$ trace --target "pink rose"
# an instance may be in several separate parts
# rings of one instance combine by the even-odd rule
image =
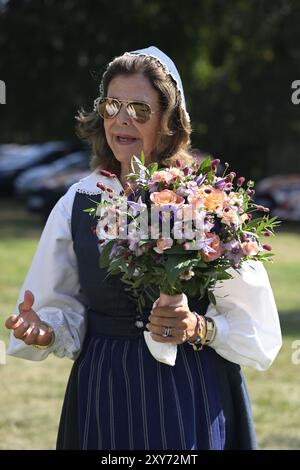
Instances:
[[[158,239],[156,243],[156,247],[153,248],[157,253],[162,254],[164,250],[166,250],[172,247],[173,243],[173,240],[171,239]]]
[[[165,170],[160,170],[162,171],[155,171],[151,177],[151,181],[152,183],[156,183],[163,182],[169,184],[174,178],[173,174]]]
[[[227,225],[239,225],[239,217],[238,213],[236,209],[228,208],[226,208],[222,213],[222,215],[221,222]]]
[[[250,240],[242,243],[241,242],[241,246],[243,253],[247,256],[251,256],[256,255],[259,251],[259,247],[256,241]]]
[[[178,168],[174,167],[171,167],[168,171],[169,174],[172,175],[172,179],[177,179],[175,178],[181,177],[183,176],[183,172]]]

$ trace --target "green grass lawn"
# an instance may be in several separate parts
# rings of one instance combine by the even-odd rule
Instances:
[[[260,372],[247,368],[245,372],[251,397],[259,446],[263,449],[300,449],[300,395],[299,391],[300,379],[300,365],[292,364],[292,344],[295,339],[300,340],[300,232],[298,228],[289,229],[282,227],[275,239],[270,240],[277,255],[274,263],[267,266],[280,313],[284,340],[283,346],[272,367],[267,372]],[[0,366],[1,383],[0,392],[1,413],[0,418],[0,449],[55,449],[55,440],[64,391],[72,362],[66,358],[62,360],[52,356],[43,362],[31,362],[7,356],[7,364]],[[0,302],[0,337],[7,342],[8,335],[3,325],[3,319],[13,311],[19,290],[29,265],[41,232],[42,222],[38,217],[29,216],[16,202],[0,200]]]
[[[249,390],[252,400],[258,440],[260,447],[266,449],[300,449],[300,364],[292,364],[292,354],[296,351],[292,347],[293,342],[300,339],[300,230],[293,226],[293,230],[288,230],[283,226],[276,237],[270,241],[276,256],[273,263],[266,266],[268,271],[280,314],[280,319],[283,335],[283,346],[271,368],[264,372],[257,372],[248,368],[244,370],[247,378]]]

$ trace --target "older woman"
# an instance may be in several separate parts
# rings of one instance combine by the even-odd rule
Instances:
[[[144,316],[140,317],[119,276],[107,278],[105,270],[99,268],[97,241],[92,229],[93,220],[82,210],[90,206],[90,200],[100,201],[102,190],[96,185],[99,181],[115,190],[122,191],[132,155],[144,151],[146,162],[157,161],[160,167],[171,165],[177,158],[187,165],[193,160],[189,150],[191,128],[180,77],[172,60],[155,46],[117,56],[107,67],[100,86],[100,96],[95,100],[93,113],[79,112],[79,134],[91,143],[93,173],[70,188],[53,209],[42,235],[37,251],[20,293],[18,304],[20,316],[12,315],[5,324],[12,330],[9,354],[32,360],[43,360],[52,352],[59,357],[67,356],[75,360],[64,400],[57,445],[57,449],[162,449],[166,450],[211,449],[255,449],[255,437],[249,400],[239,364],[246,365],[262,370],[270,366],[282,344],[276,307],[266,272],[259,263],[244,267],[243,271],[218,287],[217,306],[210,305],[207,299],[188,298],[189,305],[178,308],[154,308],[149,317],[152,305],[145,305]],[[174,367],[158,362],[151,356],[141,333],[147,325],[157,342],[163,340],[165,315],[172,319],[173,341],[178,344],[178,357]],[[197,335],[197,321],[193,311],[201,313],[206,346],[199,351],[192,347]],[[102,170],[111,170],[118,178],[108,178]]]

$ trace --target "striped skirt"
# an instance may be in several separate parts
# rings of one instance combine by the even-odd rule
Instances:
[[[179,345],[175,367],[157,362],[150,354],[143,338],[119,338],[100,335],[86,338],[83,350],[73,367],[67,389],[61,418],[57,444],[57,449],[132,450],[191,450],[237,448],[255,448],[255,438],[249,400],[244,381],[239,367],[223,359],[207,346],[201,352],[195,352],[189,344]]]

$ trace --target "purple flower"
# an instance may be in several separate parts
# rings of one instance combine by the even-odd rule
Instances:
[[[206,175],[200,174],[196,180],[197,185],[199,186],[205,181]]]
[[[115,256],[117,255],[119,248],[118,242],[117,244],[116,242],[113,246],[109,255],[110,260],[111,259]]]
[[[129,201],[133,201],[134,197],[139,193],[139,190],[135,190],[133,191],[128,195],[127,200]]]
[[[145,205],[142,201],[142,199],[140,195],[137,202],[136,202],[128,200],[128,204],[132,212],[133,216],[135,216],[142,212],[147,208],[146,203]]]
[[[215,188],[221,190],[223,190],[226,186],[228,182],[227,182],[225,178],[221,179],[219,179],[214,185]]]
[[[205,254],[210,253],[216,252],[215,251],[210,245],[212,241],[212,239],[210,238],[204,238],[206,239],[197,240],[196,243],[197,249],[202,250]]]
[[[232,240],[224,244],[225,252],[225,256],[227,259],[232,261],[232,264],[238,266],[242,257],[244,256],[244,254],[241,247],[240,242],[236,240]]]
[[[211,230],[209,230],[215,233],[219,234],[219,233],[221,229],[221,223],[219,219],[216,219]]]

